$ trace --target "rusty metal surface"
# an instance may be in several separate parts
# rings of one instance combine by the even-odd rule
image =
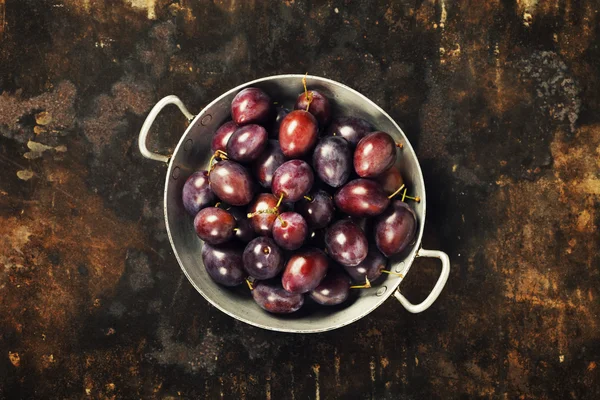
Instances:
[[[359,2],[126,0],[111,2],[68,0],[0,0],[0,398],[123,398],[319,398],[406,399],[461,398],[600,398],[600,234],[600,1],[536,0]],[[401,124],[422,160],[429,205],[424,246],[446,250],[453,262],[451,277],[438,302],[423,315],[410,315],[392,300],[352,326],[324,334],[305,336],[264,331],[239,323],[209,306],[182,276],[167,241],[161,209],[164,167],[143,159],[134,142],[146,112],[162,96],[177,93],[194,112],[231,87],[260,76],[307,71],[346,83],[373,99]],[[413,301],[421,300],[435,282],[439,266],[419,260],[402,288]],[[160,119],[151,147],[170,150],[186,125],[174,110]]]

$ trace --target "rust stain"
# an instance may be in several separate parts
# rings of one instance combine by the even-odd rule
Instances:
[[[49,355],[44,354],[43,356],[42,354],[41,361],[42,367],[45,369],[49,368],[55,364],[57,360],[55,358],[53,354],[49,354]]]
[[[508,372],[509,382],[513,389],[520,393],[524,393],[528,391],[527,380],[526,381],[527,374],[527,370],[523,363],[519,354],[516,350],[511,350],[508,354],[507,361],[508,359]]]
[[[312,366],[312,370],[314,374],[315,380],[315,400],[320,400],[320,366],[319,364],[315,364],[313,365]]]
[[[53,177],[52,181],[43,181],[40,177],[36,187],[38,201],[21,203],[22,215],[5,218],[0,226],[0,237],[2,241],[0,252],[0,263],[5,264],[0,279],[5,294],[0,298],[0,305],[5,311],[0,317],[0,324],[7,327],[24,326],[29,327],[19,335],[23,346],[31,354],[36,368],[40,370],[61,362],[56,360],[57,354],[69,354],[65,347],[69,344],[61,339],[66,331],[73,329],[72,324],[79,312],[81,304],[89,303],[91,308],[93,299],[101,295],[108,295],[118,282],[124,270],[126,254],[129,248],[145,249],[136,225],[118,220],[111,212],[105,209],[102,199],[98,195],[89,193],[84,182],[83,168],[67,168],[45,163],[43,168],[46,175]],[[83,264],[87,270],[86,283],[87,293],[81,290],[82,280],[78,271]],[[52,208],[53,197],[62,206]],[[34,332],[45,332],[43,337]],[[23,308],[29,310],[27,314],[22,313]]]
[[[390,363],[388,358],[386,357],[381,357],[380,359],[380,363],[381,367],[385,369],[389,364]]]
[[[341,387],[340,374],[341,361],[337,348],[335,348],[334,353],[334,365],[335,381],[336,387]]]
[[[27,226],[16,226],[10,234],[4,235],[2,239],[3,243],[3,248],[12,248],[16,252],[23,255],[23,250],[25,246],[30,240],[32,233]]]
[[[594,185],[571,184],[584,176],[593,182],[600,176],[595,160],[595,149],[600,143],[600,125],[581,127],[572,139],[566,139],[564,133],[557,132],[551,146],[555,167],[552,176],[546,176],[535,182],[513,182],[500,191],[497,198],[492,198],[489,204],[506,204],[505,219],[506,223],[500,224],[496,238],[487,242],[486,251],[490,261],[503,277],[506,299],[521,305],[530,313],[552,315],[538,324],[526,325],[525,332],[511,333],[513,347],[530,346],[549,354],[557,350],[561,361],[568,359],[569,348],[575,344],[594,339],[598,328],[597,320],[598,306],[592,299],[597,296],[597,287],[569,287],[564,284],[571,279],[571,274],[583,274],[585,270],[573,271],[572,266],[579,265],[592,266],[598,244],[597,240],[589,240],[589,234],[597,231],[596,205],[600,197]],[[537,372],[527,364],[515,350],[508,354],[509,377],[516,390],[528,392],[527,380]],[[588,327],[576,335],[568,326],[573,317],[580,326]],[[557,253],[553,247],[562,245],[566,250]]]
[[[10,352],[9,350],[8,355],[8,357],[10,361],[13,366],[18,367],[20,366],[20,356],[18,352]]]
[[[229,13],[233,13],[237,10],[239,6],[243,5],[244,2],[239,2],[236,0],[213,0],[213,4],[219,8],[220,9]]]

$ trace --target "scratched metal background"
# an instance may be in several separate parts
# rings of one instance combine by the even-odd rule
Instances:
[[[578,0],[406,0],[393,2],[336,1],[46,0],[0,0],[0,398],[134,398],[331,399],[522,398],[591,399],[600,398],[600,234],[600,2]],[[183,277],[169,247],[161,210],[164,166],[142,159],[134,141],[146,113],[161,96],[177,93],[194,112],[226,90],[251,79],[274,74],[308,72],[344,82],[377,102],[402,125],[419,154],[428,188],[428,214],[424,245],[446,251],[454,262],[450,279],[438,302],[423,315],[409,315],[392,299],[362,321],[334,332],[309,336],[272,333],[241,324],[210,307]],[[421,300],[435,281],[439,266],[420,260],[401,287],[413,301]],[[172,149],[186,122],[172,109],[161,118],[151,145],[157,149]]]

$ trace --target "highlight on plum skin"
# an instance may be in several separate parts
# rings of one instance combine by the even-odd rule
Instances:
[[[271,188],[273,194],[277,197],[282,195],[286,202],[297,202],[311,191],[314,181],[314,175],[310,166],[305,162],[301,160],[291,160],[282,164],[274,173]]]
[[[242,266],[242,249],[234,243],[228,243],[221,245],[212,245],[204,243],[201,254],[202,259],[206,270],[209,276],[216,282],[224,286],[237,286],[241,284],[245,281],[247,275]]]
[[[254,123],[259,124],[267,122],[272,112],[272,105],[270,97],[265,92],[258,88],[251,87],[241,90],[234,98],[231,105],[231,112],[233,121],[238,125],[244,125]]]
[[[214,154],[218,150],[226,152],[227,146],[229,139],[234,132],[239,128],[237,124],[233,121],[226,122],[218,128],[213,137],[211,144],[211,150]]]
[[[354,154],[353,162],[356,173],[363,178],[371,178],[379,176],[392,166],[396,160],[396,148],[398,146],[391,136],[385,132],[377,131],[369,134],[360,140],[357,145]]]
[[[268,237],[260,236],[248,243],[243,252],[243,262],[244,268],[251,277],[260,280],[269,279],[278,275],[283,270],[285,258],[283,253],[274,240]]]
[[[193,173],[186,181],[183,187],[182,196],[183,205],[186,210],[191,216],[195,216],[201,209],[215,203],[216,197],[211,188],[207,170],[202,170]]]
[[[310,291],[317,287],[326,274],[329,264],[328,260],[324,252],[315,248],[307,248],[296,253],[288,260],[282,278],[282,284],[284,289],[291,293],[305,293]]]
[[[300,309],[304,303],[304,295],[287,292],[282,286],[280,281],[276,280],[272,280],[270,281],[261,281],[256,284],[252,290],[252,297],[259,306],[266,311],[277,314],[287,314],[292,313]]]
[[[272,231],[273,237],[277,244],[287,250],[295,250],[301,247],[304,243],[308,234],[308,226],[304,218],[299,214],[295,212],[284,212],[278,216],[274,223]]]

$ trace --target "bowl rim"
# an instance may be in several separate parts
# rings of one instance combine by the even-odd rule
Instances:
[[[171,246],[181,269],[188,280],[197,291],[213,306],[230,317],[255,327],[277,332],[290,333],[321,333],[337,329],[351,324],[365,317],[383,304],[398,288],[400,284],[409,271],[421,247],[426,215],[426,189],[421,167],[417,156],[410,142],[401,128],[391,116],[371,99],[354,89],[340,82],[327,78],[313,75],[297,74],[281,74],[268,76],[243,83],[225,92],[206,105],[191,121],[179,140],[169,160],[165,179],[163,207],[166,228]],[[170,179],[174,165],[175,157],[182,149],[191,130],[205,115],[211,107],[225,97],[258,83],[286,78],[302,79],[304,76],[309,81],[326,82],[341,87],[371,104],[374,108],[388,119],[403,137],[404,143],[403,152],[409,151],[416,161],[418,177],[423,184],[423,191],[419,195],[422,208],[421,221],[418,221],[418,231],[410,254],[401,261],[404,265],[402,272],[404,277],[398,278],[394,284],[388,287],[386,291],[374,305],[361,311],[356,317],[345,320],[337,324],[322,328],[308,329],[285,328],[285,326],[280,328],[262,324],[231,312],[227,310],[212,300],[191,278],[178,252],[171,233],[168,212],[168,191]]]

